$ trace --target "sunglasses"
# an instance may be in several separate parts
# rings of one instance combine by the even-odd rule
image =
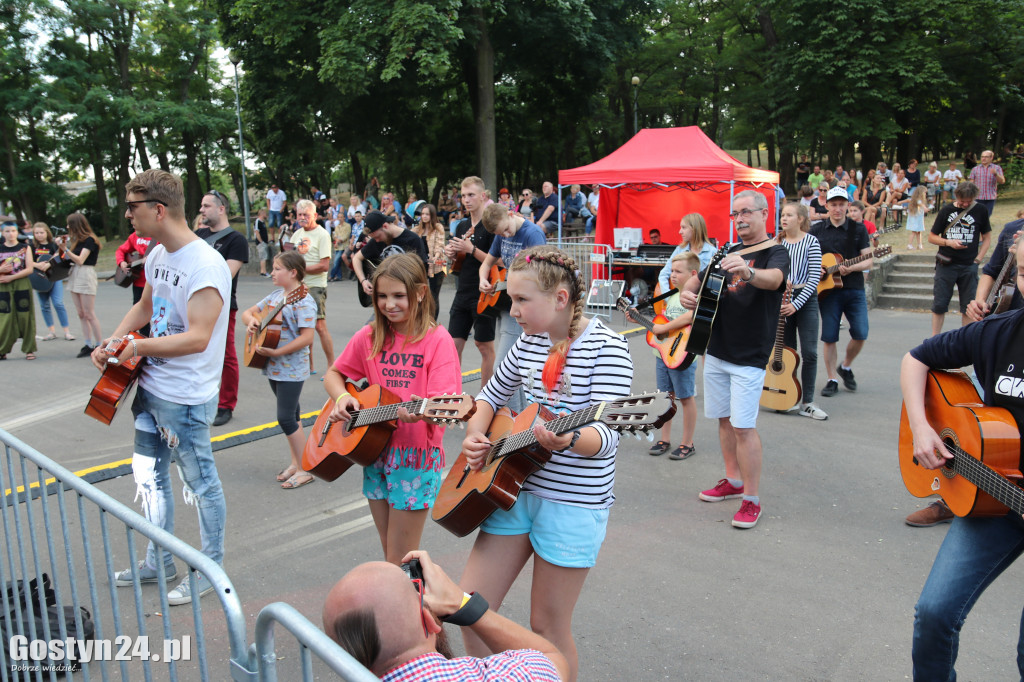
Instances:
[[[205,194],[211,195],[218,199],[224,207],[228,207],[228,201],[227,197],[217,190],[211,189]]]
[[[127,210],[132,214],[136,208],[138,204],[154,203],[167,207],[166,203],[160,200],[154,199],[147,199],[143,200],[131,201],[126,201]]]

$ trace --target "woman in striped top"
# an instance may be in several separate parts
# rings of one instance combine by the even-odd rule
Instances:
[[[801,371],[802,404],[799,408],[799,414],[817,420],[825,420],[829,415],[813,404],[817,366],[817,347],[819,327],[819,314],[817,296],[817,286],[821,277],[821,248],[818,239],[808,233],[810,222],[807,208],[796,202],[789,202],[783,207],[780,218],[782,229],[776,239],[786,248],[790,256],[790,282],[793,286],[792,302],[781,306],[781,314],[786,317],[784,344],[795,349],[799,331],[799,348],[802,360]]]
[[[554,453],[548,465],[526,478],[519,499],[509,512],[498,510],[482,524],[460,584],[467,591],[479,590],[491,605],[499,605],[529,558],[534,556],[530,626],[557,646],[570,663],[572,681],[576,679],[578,659],[571,629],[572,614],[589,569],[593,566],[605,533],[609,509],[614,500],[613,490],[618,434],[599,422],[560,436],[537,425],[533,432],[540,445]],[[625,339],[596,319],[583,317],[585,285],[575,262],[555,247],[543,245],[521,251],[509,267],[508,292],[512,300],[511,314],[524,330],[477,399],[477,411],[468,423],[463,449],[471,467],[480,468],[491,446],[485,434],[493,416],[521,386],[528,404],[537,403],[559,416],[628,395],[634,370]],[[463,629],[467,653],[478,656],[487,654],[486,646],[468,629]]]

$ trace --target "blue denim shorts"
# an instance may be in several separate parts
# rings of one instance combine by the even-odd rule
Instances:
[[[822,322],[821,341],[825,343],[836,343],[839,338],[839,329],[841,318],[844,314],[850,325],[850,335],[853,340],[867,340],[869,328],[865,291],[861,289],[843,289],[834,289],[828,294],[819,300],[819,308]]]
[[[660,356],[655,359],[656,365],[656,381],[658,390],[672,392],[677,399],[684,399],[695,396],[695,381],[697,364],[696,360],[685,370],[668,368]]]
[[[588,568],[595,565],[598,553],[605,537],[609,509],[594,509],[561,503],[540,498],[528,492],[522,492],[510,511],[496,510],[481,526],[482,531],[495,535],[517,535],[528,534],[532,546],[537,555],[553,565],[571,568]]]
[[[421,457],[415,453],[402,453],[398,448],[387,448],[373,464],[363,468],[363,492],[368,500],[386,500],[391,508],[402,511],[412,511],[432,508],[443,479],[443,454],[439,448],[434,448]],[[408,459],[410,455],[418,460],[415,465],[411,465]]]

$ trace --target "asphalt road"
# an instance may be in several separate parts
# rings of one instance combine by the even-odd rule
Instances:
[[[875,310],[871,312],[871,337],[854,367],[860,390],[814,400],[831,415],[826,422],[763,411],[757,425],[764,444],[763,515],[755,530],[736,530],[729,523],[738,503],[702,503],[696,495],[724,475],[714,421],[698,417],[695,456],[683,463],[647,456],[648,441],[624,440],[619,453],[615,504],[597,566],[590,573],[574,617],[582,680],[892,680],[909,678],[913,606],[947,526],[917,530],[903,525],[904,516],[927,503],[910,496],[902,485],[895,459],[900,403],[898,368],[901,355],[929,332],[928,314]],[[226,566],[251,620],[263,605],[283,599],[318,624],[322,598],[336,579],[357,563],[381,558],[380,545],[356,475],[348,474],[331,484],[320,481],[296,491],[279,490],[273,477],[287,460],[287,442],[280,436],[217,453],[228,502]],[[82,343],[41,342],[38,361],[25,362],[17,349],[0,366],[0,425],[74,471],[131,457],[132,427],[126,413],[107,427],[81,414],[97,374],[87,360],[73,357]],[[1015,650],[1020,614],[1022,568],[1018,564],[997,581],[981,599],[963,630],[959,671],[963,680],[1016,679]],[[213,430],[216,435],[275,420],[274,398],[260,372],[242,369],[240,404],[231,423]],[[337,350],[368,316],[355,300],[354,282],[330,285],[328,322]],[[472,544],[428,521],[422,544],[451,575],[459,576]],[[130,293],[102,282],[96,307],[105,333],[113,329],[130,303]],[[633,392],[655,389],[653,359],[640,336],[630,340],[636,364]],[[502,612],[522,623],[529,623],[529,566],[508,597]],[[318,344],[314,356],[320,373],[306,382],[302,410],[317,410],[325,397],[319,381],[326,362]],[[272,289],[269,280],[243,275],[237,297],[245,307]],[[134,482],[126,476],[98,485],[117,499],[133,506]],[[177,535],[198,545],[195,515],[179,504]],[[450,462],[458,450],[463,431],[450,428],[445,440]],[[467,346],[464,369],[479,367],[473,343]],[[619,330],[631,327],[616,312],[611,323]],[[445,286],[441,306],[446,308],[454,289]],[[68,300],[74,333],[81,334]],[[825,370],[819,365],[819,391]]]

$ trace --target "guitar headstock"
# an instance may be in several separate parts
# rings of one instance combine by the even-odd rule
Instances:
[[[429,420],[442,425],[462,423],[469,419],[476,411],[475,399],[466,393],[457,395],[442,395],[433,397],[426,400],[421,413]]]
[[[598,419],[610,428],[628,434],[637,435],[649,433],[650,429],[659,427],[672,418],[677,409],[671,394],[664,392],[635,395],[605,402]]]
[[[302,300],[308,294],[308,288],[303,284],[299,284],[301,285],[297,288],[286,297],[285,304],[290,305]]]
[[[626,313],[633,307],[632,303],[629,298],[623,297],[619,297],[616,302],[616,306],[621,312]]]
[[[891,253],[892,249],[890,245],[883,245],[873,251],[872,256],[874,258],[878,258],[883,257]]]
[[[728,254],[731,244],[725,242],[713,256],[710,261],[707,269],[716,268],[719,264]]]

